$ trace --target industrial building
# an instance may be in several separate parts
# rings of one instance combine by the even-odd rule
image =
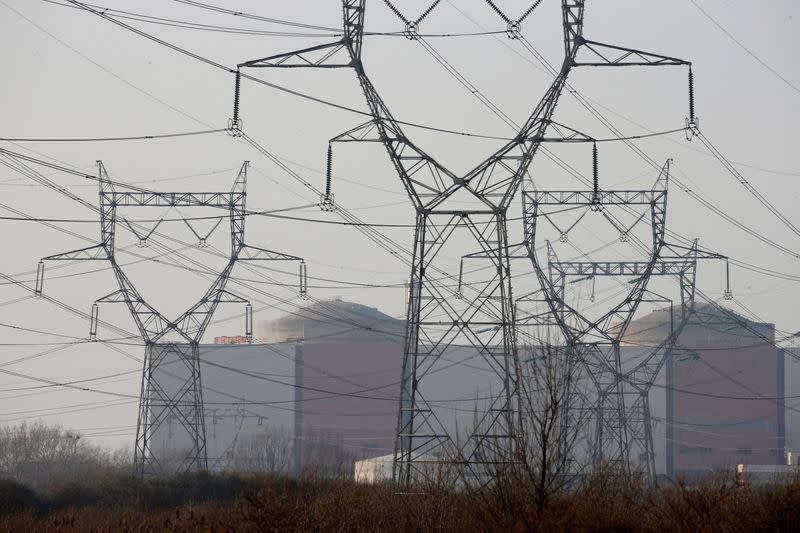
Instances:
[[[353,476],[353,463],[360,461],[362,477],[384,478],[390,473],[385,464],[394,452],[405,324],[372,308],[339,300],[316,303],[289,315],[257,325],[258,341],[251,344],[234,337],[219,337],[220,344],[200,346],[209,465],[211,469],[273,470],[293,473],[314,466]],[[784,407],[784,351],[775,347],[775,325],[753,322],[737,314],[699,303],[650,393],[657,472],[672,479],[703,477],[719,469],[734,469],[738,464],[783,465],[787,446]],[[471,362],[454,368],[458,376],[433,375],[442,398],[458,398],[448,424],[467,428],[473,415],[469,397],[478,397],[487,385],[488,376],[473,366],[475,354],[463,347],[447,353],[447,358]],[[667,338],[679,319],[663,308],[632,322],[624,338],[622,360],[632,361]],[[167,420],[154,435],[154,444],[179,454],[182,444],[176,441],[175,420]],[[454,391],[459,387],[467,392],[459,397]]]
[[[708,304],[697,304],[695,311],[678,337],[673,353],[666,361],[663,376],[651,393],[651,404],[656,440],[664,444],[655,447],[660,469],[669,478],[700,479],[722,469],[732,470],[740,463],[784,465],[786,448],[785,414],[783,401],[785,384],[783,351],[775,346],[775,324],[754,322],[734,312]],[[670,310],[658,310],[633,322],[625,339],[627,357],[655,345],[667,337],[679,319],[677,314],[670,318]]]
[[[301,470],[305,464],[367,458],[388,454],[394,450],[405,330],[405,322],[390,317],[373,308],[338,300],[316,303],[293,315],[287,315],[274,321],[261,324],[258,333],[263,342],[270,344],[293,345],[294,361],[294,413],[293,428],[297,450],[295,454],[295,470]],[[329,456],[333,451],[342,457]]]
[[[397,410],[403,351],[404,323],[363,305],[336,300],[317,303],[272,321],[258,324],[257,341],[249,343],[245,337],[217,337],[218,344],[200,345],[200,353],[209,469],[269,470],[290,473],[309,468],[326,469],[331,473],[352,475],[353,461],[393,453],[397,420]],[[176,418],[170,416],[153,432],[152,445],[162,457],[179,457],[188,444]],[[163,365],[160,383],[171,384],[170,369],[181,363],[176,360]]]

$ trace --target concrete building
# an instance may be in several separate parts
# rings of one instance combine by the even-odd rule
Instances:
[[[201,346],[200,351],[209,467],[216,470],[228,468],[298,472],[310,467],[327,469],[331,473],[352,475],[353,461],[388,454],[394,450],[405,328],[403,322],[361,305],[336,300],[315,304],[273,321],[259,324],[257,341],[250,343],[246,337],[217,337],[218,344]],[[162,449],[161,455],[179,458],[188,444],[177,420],[168,418],[157,429],[152,438],[153,446]],[[161,383],[170,384],[169,368],[181,362],[176,360],[162,367]]]
[[[330,452],[323,449],[333,443],[349,458],[358,459],[380,456],[394,451],[405,329],[405,323],[384,314],[376,309],[338,300],[313,304],[296,315],[288,315],[274,321],[260,324],[258,336],[267,343],[293,345],[294,357],[294,437],[298,451],[295,455],[295,471],[310,462],[341,462],[345,457],[329,457]]]
[[[656,437],[662,444],[655,449],[663,470],[670,479],[681,476],[692,479],[702,478],[719,469],[734,469],[737,464],[783,464],[785,451],[785,418],[782,398],[784,394],[784,352],[775,347],[775,324],[756,323],[730,311],[724,312],[708,304],[698,304],[694,315],[680,335],[673,356],[666,362],[663,381],[657,382],[650,396]],[[668,335],[670,326],[669,311],[657,311],[632,323],[625,340],[627,357],[658,343]]]
[[[406,322],[388,316],[373,308],[337,300],[316,303],[272,321],[258,324],[254,343],[241,343],[236,337],[219,337],[221,344],[201,345],[200,352],[209,466],[214,469],[270,470],[300,472],[307,468],[325,469],[329,474],[353,476],[354,461],[394,454]],[[439,354],[448,372],[431,372],[427,379],[437,394],[431,398],[441,410],[441,423],[466,433],[473,423],[476,406],[481,407],[484,396],[500,387],[499,378],[473,347],[454,346]],[[180,457],[187,443],[180,443],[179,420],[168,420],[154,433],[153,442]],[[168,384],[168,375],[159,381]],[[161,369],[169,373],[170,364]]]

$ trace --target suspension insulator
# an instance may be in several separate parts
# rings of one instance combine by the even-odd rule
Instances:
[[[240,96],[241,78],[241,74],[239,69],[237,68],[235,80],[235,88],[233,108],[233,120],[234,124],[237,124],[239,120],[239,110]]]
[[[732,291],[730,287],[730,263],[726,258],[726,287],[724,293],[724,300],[733,300],[733,295]]]
[[[300,282],[299,287],[300,291],[300,295],[302,299],[307,299],[308,297],[307,269],[305,261],[301,261],[299,269],[300,269]]]
[[[332,143],[329,143],[327,154],[326,182],[324,194],[321,195],[319,206],[322,211],[329,212],[335,210],[332,191],[332,168],[333,158]]]
[[[520,23],[532,13],[541,2],[543,0],[536,0],[530,8],[517,19],[517,22]]]
[[[416,21],[415,21],[418,26],[422,21],[422,20],[426,18],[441,1],[442,0],[435,0],[417,19]]]
[[[508,24],[512,22],[500,9],[492,0],[486,0],[489,6]]]
[[[593,188],[594,196],[597,197],[598,193],[599,186],[598,169],[598,152],[596,143],[593,143]]]
[[[97,331],[99,315],[99,306],[95,302],[92,307],[91,313],[90,324],[90,332],[89,337],[91,341],[96,341],[97,337]]]
[[[39,261],[37,268],[37,272],[35,286],[35,296],[41,296],[42,294],[44,278],[44,270],[45,266],[43,261]]]
[[[688,76],[689,100],[689,120],[691,124],[695,124],[695,110],[694,87],[694,80],[692,68],[690,66]]]
[[[333,160],[332,144],[329,143],[327,154],[326,182],[326,198],[330,198],[331,193],[332,181],[332,158]]]
[[[396,16],[400,19],[407,25],[409,24],[409,21],[399,10],[390,0],[384,0],[384,2]]]
[[[245,335],[248,339],[252,339],[253,333],[253,311],[251,303],[247,303],[245,309]]]

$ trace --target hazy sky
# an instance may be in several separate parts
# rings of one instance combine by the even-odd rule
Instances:
[[[148,135],[225,127],[232,108],[233,76],[143,38],[87,12],[38,0],[0,0],[0,57],[4,82],[0,87],[0,138],[61,138]],[[795,55],[799,7],[789,0],[673,0],[619,0],[587,3],[585,35],[592,39],[693,60],[698,114],[703,132],[761,194],[794,224],[800,189],[796,152],[800,135],[800,67]],[[102,159],[112,178],[159,190],[228,190],[243,160],[250,160],[248,207],[260,210],[299,208],[282,214],[331,221],[342,220],[313,206],[319,198],[243,141],[218,134],[157,141],[69,143],[0,142],[3,147],[95,174],[95,160]],[[65,382],[136,370],[142,349],[137,340],[106,328],[99,336],[116,344],[76,343],[88,333],[88,322],[9,283],[0,285],[0,370]],[[379,308],[391,316],[403,316],[406,266],[351,227],[264,217],[249,217],[246,238],[253,244],[303,257],[308,264],[313,299],[340,297]],[[670,189],[669,229],[763,272],[732,266],[734,301],[725,304],[738,312],[777,324],[782,333],[800,330],[794,309],[799,292],[800,261],[747,234],[704,207],[678,187]],[[514,132],[460,85],[416,42],[397,36],[368,36],[364,43],[366,69],[397,118],[467,132],[506,137]],[[96,243],[99,230],[95,212],[0,165],[0,216],[19,216],[73,220],[45,225],[28,221],[0,220],[0,271],[31,286],[38,258]],[[327,140],[366,118],[244,81],[241,108],[245,132],[305,179],[322,188]],[[289,26],[210,12],[176,1],[96,0],[101,6],[170,19],[242,29],[304,34],[275,36],[202,31],[128,20],[124,21],[225,66],[335,39],[330,31]],[[686,68],[590,69],[573,71],[573,86],[627,135],[681,128],[687,113]],[[427,42],[516,122],[524,121],[551,80],[528,50],[503,34],[428,38]],[[740,223],[800,254],[799,236],[755,200],[697,140],[690,143],[681,133],[636,142],[656,162],[672,157],[677,178]],[[10,372],[0,376],[0,424],[41,417],[86,431],[101,443],[128,444],[136,407],[105,407],[114,398],[57,387],[17,390],[42,385]],[[379,145],[337,146],[334,165],[336,201],[369,223],[413,224],[411,205]],[[158,236],[147,250],[135,247],[136,238],[120,224],[119,257],[150,301],[174,315],[192,304],[208,283],[207,278],[172,267],[159,245],[174,247],[176,242]],[[305,304],[297,295],[294,263],[238,268],[231,289],[252,300],[258,320],[269,319]],[[87,313],[94,300],[117,289],[106,262],[49,265],[46,293]],[[352,71],[260,71],[251,73],[286,87],[347,106],[366,109]],[[503,31],[506,24],[481,0],[444,0],[422,24],[422,34]],[[238,0],[224,7],[272,18],[337,29],[342,24],[339,1],[265,2]],[[408,135],[454,170],[468,171],[499,143],[408,128]],[[602,144],[600,181],[603,188],[650,188],[657,173],[623,144]],[[558,1],[545,0],[523,24],[523,35],[551,62],[558,63],[563,52]],[[556,120],[601,138],[611,134],[567,93],[556,110]],[[162,223],[157,232],[179,239],[186,257],[212,269],[224,262],[207,249],[185,248],[197,240],[182,221]],[[540,155],[530,170],[538,188],[571,189],[584,187]],[[89,202],[98,203],[94,182],[41,167],[31,167]],[[402,24],[381,1],[369,0],[366,30],[378,32],[402,31]],[[243,334],[241,307],[222,306],[206,336]],[[698,285],[713,300],[722,298],[724,267],[710,262],[701,266]],[[553,149],[585,175],[591,174],[589,146],[572,145]],[[126,394],[139,394],[136,372],[87,385]],[[138,220],[203,216],[208,212],[139,210],[120,214]],[[514,292],[519,295],[533,288],[530,263],[514,262]],[[101,316],[130,333],[135,328],[125,309],[104,306]],[[414,235],[410,226],[380,229],[408,249]],[[430,0],[397,1],[410,19],[425,10]],[[497,1],[512,18],[529,8],[530,0]],[[229,229],[222,223],[208,242],[224,253]],[[597,247],[598,237],[587,232],[571,241],[582,251]],[[521,221],[511,226],[512,241],[521,239]],[[198,234],[210,231],[214,222],[196,222]],[[516,201],[509,216],[519,217],[520,202]],[[715,27],[698,6],[725,28]]]

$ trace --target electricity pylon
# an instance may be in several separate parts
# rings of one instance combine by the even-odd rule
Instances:
[[[541,288],[534,300],[545,302],[549,313],[547,319],[538,318],[538,323],[557,324],[568,348],[582,364],[597,393],[595,401],[595,427],[592,459],[595,469],[610,467],[629,474],[637,463],[649,482],[655,480],[655,459],[649,401],[649,392],[694,309],[697,259],[726,259],[718,254],[699,250],[696,242],[689,248],[665,242],[669,165],[668,160],[651,190],[524,191],[523,195],[526,245]],[[588,212],[602,213],[597,217],[610,223],[623,242],[634,239],[633,229],[645,219],[650,222],[652,238],[648,258],[643,261],[559,261],[552,244],[547,241],[547,264],[542,265],[535,250],[538,225],[544,219],[561,233],[560,240],[567,241],[568,235],[552,221],[553,213],[576,208],[585,212],[577,217],[579,222]],[[662,341],[646,350],[633,367],[625,368],[621,355],[621,345],[641,302],[666,303],[670,305],[670,329]],[[622,300],[596,318],[590,318],[567,302],[566,284],[582,280],[594,281],[600,277],[626,279],[631,288]],[[657,276],[674,278],[678,281],[680,296],[680,313],[675,324],[671,301],[648,290],[651,279]],[[632,212],[634,223],[626,226],[609,210],[624,208]],[[577,419],[574,415],[564,419]]]
[[[344,30],[340,40],[286,53],[278,54],[240,64],[238,68],[353,68],[373,118],[330,141],[379,141],[385,149],[416,211],[416,223],[395,458],[394,481],[405,484],[439,474],[443,465],[454,468],[462,481],[483,483],[487,476],[517,461],[514,449],[518,368],[507,232],[507,211],[552,122],[556,106],[573,66],[688,65],[687,61],[587,40],[583,36],[584,0],[561,0],[564,52],[563,64],[551,85],[514,137],[467,173],[457,176],[407,137],[367,75],[361,58],[366,0],[343,0]],[[492,370],[499,384],[475,419],[475,428],[463,439],[442,420],[448,414],[432,402],[428,376],[435,371],[446,370],[452,349],[458,345],[471,347]],[[491,262],[490,275],[467,286],[471,292],[463,298],[441,281],[450,277],[446,256],[461,257],[477,249]],[[241,124],[238,114],[238,92],[240,76],[237,69],[237,89],[231,130],[234,135]],[[332,203],[329,185],[322,206],[329,209]],[[408,35],[414,37],[418,23],[405,28]],[[587,60],[580,60],[578,51],[585,48]],[[512,30],[518,32],[519,23]]]
[[[96,339],[98,319],[98,303],[125,303],[145,344],[139,411],[134,453],[135,472],[138,477],[164,475],[187,471],[205,471],[208,467],[199,348],[200,341],[219,303],[237,303],[246,305],[246,336],[252,336],[252,308],[248,300],[229,291],[226,287],[235,264],[239,261],[303,260],[297,257],[245,244],[247,161],[243,164],[230,192],[158,192],[121,186],[120,191],[110,179],[102,163],[98,161],[101,242],[93,246],[47,257],[42,260],[105,260],[111,264],[119,289],[97,300],[92,308],[90,338]],[[227,210],[230,223],[231,247],[227,263],[201,298],[173,321],[168,319],[146,301],[115,258],[115,241],[118,218],[117,209],[121,207],[209,207]],[[168,450],[154,445],[153,438],[162,425],[176,421],[182,431],[180,441],[186,446],[183,450]],[[44,273],[41,261],[36,290],[41,293]],[[305,280],[301,277],[301,292],[305,290]],[[141,244],[142,236],[135,232]]]

